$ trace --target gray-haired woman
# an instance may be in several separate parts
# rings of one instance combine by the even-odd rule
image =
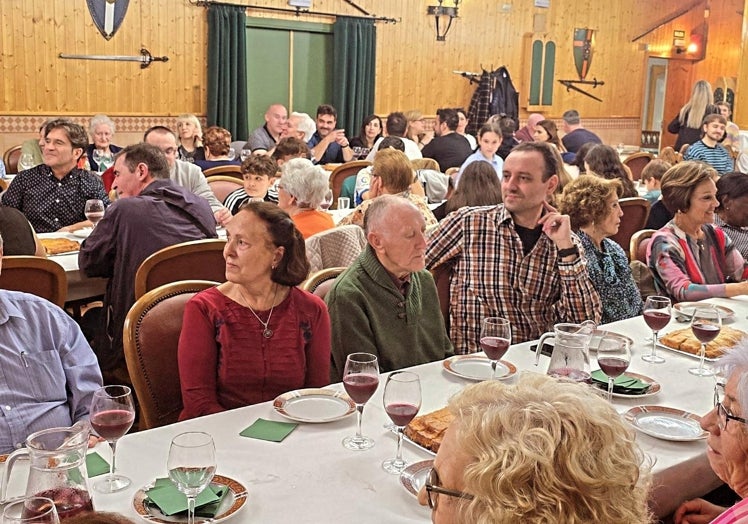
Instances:
[[[289,161],[282,166],[282,175],[278,184],[279,207],[289,214],[295,225],[305,239],[314,234],[333,228],[335,224],[330,214],[317,209],[323,201],[329,189],[329,176],[324,169],[313,164],[310,160],[297,158]]]

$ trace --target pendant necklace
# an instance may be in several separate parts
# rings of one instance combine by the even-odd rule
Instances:
[[[276,285],[273,297],[273,305],[272,305],[266,322],[263,322],[257,314],[249,304],[249,301],[247,300],[240,287],[237,288],[240,294],[245,301],[246,304],[254,316],[263,327],[264,328],[262,334],[264,338],[269,339],[273,336],[273,330],[269,328],[269,323],[271,319],[275,304],[274,303],[277,296],[277,292],[278,288],[277,283]]]

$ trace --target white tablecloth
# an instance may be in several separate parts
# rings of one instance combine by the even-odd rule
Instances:
[[[239,433],[259,417],[274,420],[285,420],[275,412],[269,402],[129,435],[123,438],[118,446],[118,469],[133,479],[133,486],[121,493],[110,495],[94,494],[97,509],[116,511],[132,516],[131,500],[137,488],[166,473],[166,459],[170,438],[183,431],[198,430],[211,432],[217,445],[217,473],[237,479],[249,489],[249,498],[245,509],[231,520],[238,523],[389,523],[428,522],[429,514],[399,483],[398,477],[385,473],[379,464],[395,453],[395,438],[382,427],[388,420],[382,405],[381,385],[364,412],[364,433],[377,441],[375,447],[368,451],[354,452],[342,448],[341,439],[355,432],[355,415],[340,421],[321,425],[302,424],[280,444],[240,437]],[[644,340],[651,332],[639,317],[608,325],[607,329],[628,335],[635,340],[630,370],[656,379],[663,386],[660,394],[644,399],[615,399],[614,404],[620,413],[640,404],[664,405],[703,414],[712,408],[714,378],[697,378],[686,371],[698,362],[694,359],[664,350],[665,364],[649,364],[639,357],[650,348]],[[412,368],[421,376],[423,392],[422,414],[443,407],[449,397],[470,382],[444,372],[441,361]],[[637,440],[644,451],[653,459],[655,473],[705,451],[705,442],[669,442],[638,434]],[[545,372],[549,358],[543,356],[537,369],[528,343],[512,346],[505,358],[522,370]],[[729,325],[747,330],[748,297],[713,300],[736,310],[737,318]],[[409,462],[429,458],[429,454],[404,443],[404,456]],[[663,332],[687,326],[673,321]]]
[[[103,278],[95,278],[87,277],[83,271],[79,269],[78,262],[78,252],[57,255],[47,257],[62,266],[65,270],[68,283],[67,301],[73,301],[103,295],[106,289],[107,279]],[[37,235],[41,238],[65,238],[76,241],[80,243],[83,239],[70,233],[58,232],[44,233]]]

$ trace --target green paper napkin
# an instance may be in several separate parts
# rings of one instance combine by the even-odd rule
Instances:
[[[260,418],[258,418],[254,423],[240,433],[240,436],[276,442],[282,442],[299,424],[293,423],[271,421]]]
[[[95,477],[110,472],[110,465],[101,455],[96,452],[93,452],[86,455],[86,466],[89,478]]]
[[[164,515],[170,516],[187,510],[187,500],[185,495],[179,491],[170,479],[166,478],[164,479],[157,479],[153,488],[149,489],[146,493],[149,500],[156,505],[157,505]],[[226,492],[221,492],[220,496],[216,493],[226,488],[210,486],[197,496],[195,505],[197,509],[219,502]]]
[[[621,390],[625,390],[625,392],[641,392],[649,388],[650,384],[639,379],[623,374],[615,379],[614,384],[614,391]],[[601,370],[595,370],[591,375],[592,380],[599,383],[607,385],[608,383],[608,376]]]

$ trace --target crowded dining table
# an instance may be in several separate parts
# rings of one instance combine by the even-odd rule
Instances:
[[[232,486],[233,505],[218,515],[219,519],[231,517],[234,522],[330,522],[393,523],[424,522],[429,520],[429,508],[420,506],[412,492],[423,482],[423,473],[428,466],[419,464],[434,457],[431,453],[407,441],[404,445],[404,460],[417,464],[401,477],[386,473],[380,465],[395,453],[396,436],[385,427],[389,420],[382,405],[383,375],[378,390],[366,405],[363,415],[363,433],[377,441],[371,450],[354,452],[345,449],[340,441],[355,431],[356,418],[351,409],[345,417],[325,423],[301,423],[279,443],[241,436],[242,432],[259,419],[290,422],[271,401],[126,435],[117,445],[117,471],[132,479],[131,487],[115,494],[94,493],[95,509],[118,512],[136,518],[144,512],[133,504],[134,498],[142,498],[141,488],[167,474],[166,460],[170,442],[177,434],[188,431],[203,431],[212,435],[216,448],[217,474]],[[605,325],[600,328],[633,339],[631,361],[628,371],[638,374],[659,385],[659,391],[639,397],[614,396],[613,405],[622,414],[643,405],[669,408],[695,419],[712,409],[715,377],[696,377],[687,371],[696,362],[695,357],[664,349],[659,350],[666,361],[660,365],[646,362],[640,357],[650,350],[650,331],[640,316]],[[409,368],[420,376],[423,400],[420,415],[444,407],[449,397],[476,379],[467,379],[456,362],[473,356],[456,357]],[[636,440],[650,461],[652,472],[661,472],[705,451],[706,446],[704,438],[655,438],[637,430]],[[549,359],[543,355],[537,368],[531,342],[512,345],[502,360],[512,364],[503,368],[503,380],[513,382],[521,372],[546,373]],[[709,299],[710,303],[729,308],[735,315],[724,323],[736,329],[746,328],[748,295],[729,299]],[[675,314],[670,323],[659,335],[688,326]],[[106,447],[98,446],[98,450],[108,461],[110,456]],[[332,384],[326,389],[343,392],[342,384]],[[597,369],[593,351],[590,360],[592,370]]]

